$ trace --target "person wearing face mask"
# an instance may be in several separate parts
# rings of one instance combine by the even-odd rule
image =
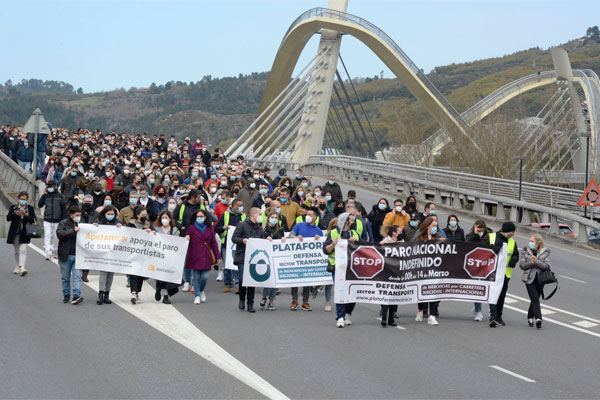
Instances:
[[[246,215],[243,211],[243,204],[240,199],[235,198],[231,203],[231,207],[222,213],[215,227],[215,232],[221,237],[221,252],[223,260],[217,279],[219,281],[224,279],[224,292],[228,294],[235,285],[235,294],[239,294],[239,276],[238,271],[228,269],[224,269],[226,257],[230,256],[231,252],[228,252],[226,247],[228,230],[233,229],[240,223],[246,220]]]
[[[278,176],[273,179],[272,181],[272,185],[275,187],[279,187],[281,182],[281,180],[285,178],[287,174],[285,169],[280,169],[278,172]]]
[[[420,217],[420,221],[423,222],[427,217],[431,216],[436,215],[436,208],[434,203],[428,202],[427,202],[424,207],[424,211],[421,215]]]
[[[549,248],[544,247],[544,241],[541,235],[536,234],[530,237],[528,244],[520,253],[520,267],[523,272],[522,280],[525,284],[530,300],[530,304],[527,316],[529,326],[533,328],[534,324],[538,330],[542,327],[542,316],[540,304],[540,298],[543,294],[543,285],[540,284],[538,277],[540,272],[548,269],[550,266],[549,258],[551,253]]]
[[[144,186],[142,186],[139,191],[140,196],[139,200],[139,204],[143,206],[147,210],[148,214],[148,219],[150,223],[154,222],[158,213],[156,211],[155,202],[148,194],[148,189]]]
[[[477,243],[488,244],[489,242],[487,226],[484,220],[479,219],[475,221],[471,230],[466,237],[466,242],[473,243]],[[483,320],[482,309],[482,304],[475,301],[473,310],[474,320],[479,322]]]
[[[115,180],[116,180],[114,172],[112,166],[107,166],[105,169],[105,174],[104,178],[100,180],[100,183],[104,191],[109,192],[110,192],[115,189],[114,188],[116,184]]]
[[[148,217],[148,213],[146,209],[141,205],[137,205],[134,209],[133,217],[129,221],[127,226],[133,228],[142,229],[149,233],[151,230],[151,224]],[[131,294],[130,301],[134,305],[140,302],[139,293],[142,291],[143,281],[147,279],[143,277],[135,275],[129,275],[130,290]]]
[[[27,252],[27,246],[30,242],[30,238],[26,233],[26,225],[37,223],[34,207],[27,204],[29,196],[27,192],[23,191],[18,194],[18,203],[10,206],[6,219],[10,224],[7,239],[7,244],[12,244],[14,247],[14,254],[16,265],[12,273],[17,275],[25,276],[29,273],[25,267]]]
[[[223,175],[223,176],[219,178],[219,183],[218,188],[221,190],[229,190],[230,188],[230,186],[229,181],[225,175]]]
[[[329,175],[328,181],[323,185],[322,190],[323,188],[323,193],[330,192],[332,197],[331,201],[335,202],[342,201],[343,197],[340,185],[336,182],[335,183],[335,178],[332,174],[330,177]]]
[[[27,172],[31,172],[31,164],[33,160],[33,146],[30,146],[28,141],[29,140],[25,139],[18,148],[16,152],[16,158],[19,166]]]
[[[293,192],[292,197],[292,201],[300,205],[304,203],[307,199],[307,190],[301,186],[298,186]]]
[[[392,210],[388,213],[386,215],[383,222],[383,225],[395,225],[400,226],[402,230],[409,223],[410,219],[410,215],[403,208],[403,201],[400,199],[396,199],[394,202],[394,206]]]
[[[319,220],[318,225],[321,230],[326,231],[328,227],[330,222],[334,217],[333,213],[327,209],[327,201],[324,196],[317,197],[318,217]]]
[[[208,178],[205,182],[203,187],[208,188],[210,184],[214,184],[213,183],[218,187],[220,181],[216,171],[217,170],[211,169],[208,172]]]
[[[112,304],[109,295],[112,285],[114,274],[114,272],[99,271],[99,297],[96,303],[97,305],[108,304]],[[117,209],[111,205],[106,205],[100,213],[99,217],[93,224],[94,226],[105,225],[120,227],[122,226],[121,222],[117,217]]]
[[[58,239],[56,233],[59,224],[66,216],[66,201],[64,196],[57,191],[56,183],[52,180],[50,180],[44,193],[40,198],[38,202],[38,209],[44,207],[44,246],[47,261],[53,256],[55,256],[58,248]]]
[[[257,187],[256,181],[252,178],[248,178],[245,187],[241,188],[237,196],[243,202],[244,206],[244,213],[248,214],[249,211],[253,204],[254,200],[260,196],[259,190]]]
[[[465,236],[464,231],[459,225],[459,221],[457,215],[449,215],[447,222],[447,227],[443,229],[446,235],[449,240],[461,241],[465,242]]]
[[[252,203],[252,207],[262,208],[265,202],[265,198],[269,198],[269,189],[267,184],[263,181],[262,180],[259,186],[259,196],[258,196],[254,199]]]
[[[168,204],[167,201],[167,190],[161,183],[155,186],[153,192],[153,196],[154,214],[157,215],[164,210],[167,209]]]
[[[189,240],[189,244],[185,266],[185,269],[192,271],[194,284],[194,304],[198,304],[206,302],[205,289],[212,265],[218,266],[221,262],[221,256],[215,236],[215,231],[212,229],[208,212],[204,210],[198,210],[191,218],[185,237]],[[212,259],[215,260],[213,265]]]
[[[281,240],[284,244],[286,240],[284,231],[280,223],[279,214],[273,211],[266,214],[263,213],[263,227],[266,237],[270,237],[274,240]],[[263,288],[262,293],[262,299],[260,305],[261,309],[267,307],[269,311],[275,311],[274,301],[276,297],[277,289],[275,288]],[[268,300],[268,307],[267,304],[267,298]]]
[[[290,230],[295,222],[297,217],[300,216],[300,207],[297,203],[290,201],[290,190],[284,186],[279,189],[279,201],[281,204],[281,215],[285,216],[288,225],[287,228],[288,232]]]
[[[81,174],[79,173],[77,165],[74,165],[70,168],[66,169],[60,185],[60,190],[64,195],[68,195],[72,193],[74,189],[78,186],[82,178]]]
[[[428,217],[420,225],[417,235],[417,240],[421,241],[444,240],[444,239],[440,237],[438,230],[437,222],[434,218]],[[418,303],[418,311],[414,321],[421,322],[424,316],[428,311],[428,324],[434,326],[438,325],[437,317],[438,313],[439,301],[433,301],[435,302]]]
[[[81,270],[75,269],[76,243],[77,233],[80,229],[79,224],[81,221],[81,208],[74,206],[69,209],[68,218],[62,220],[58,225],[56,234],[59,240],[58,249],[58,259],[61,275],[63,303],[71,302],[73,305],[79,304],[84,300],[81,296],[82,274]],[[71,276],[73,283],[73,296],[71,300]]]
[[[159,234],[175,236],[179,236],[180,233],[176,226],[175,222],[168,210],[164,209],[158,214],[157,218],[152,227],[153,230]],[[162,304],[171,304],[171,297],[178,293],[180,284],[178,284],[156,280],[155,296],[155,300],[158,301],[162,300]]]
[[[332,211],[335,217],[337,217],[341,214],[345,212],[345,208],[344,203],[343,201],[338,201],[333,207]]]
[[[402,235],[402,231],[400,227],[395,225],[389,226],[384,226],[382,232],[385,237],[378,243],[383,244],[389,244],[393,243],[404,242]],[[397,326],[394,319],[395,318],[398,306],[397,304],[393,305],[382,304],[380,312],[381,320],[380,325],[384,328],[388,326]]]
[[[495,253],[498,255],[505,243],[507,246],[507,262],[502,290],[496,304],[489,304],[490,316],[489,327],[494,328],[499,325],[504,326],[505,324],[502,318],[504,302],[512,272],[519,259],[519,254],[518,247],[513,237],[517,228],[514,223],[510,221],[505,221],[499,232],[488,234],[489,241]]]
[[[387,214],[391,211],[387,199],[381,197],[377,204],[373,205],[372,209],[368,215],[368,219],[371,221],[373,234],[373,240],[376,242],[380,242],[384,238],[380,231],[384,224],[384,220]]]
[[[106,194],[106,193],[103,189],[102,185],[100,183],[96,183],[93,188],[90,194],[92,196],[93,202],[94,207],[96,208],[102,205],[103,205],[103,199]]]
[[[218,196],[217,195],[218,200],[215,205],[214,208],[214,214],[218,220],[220,218],[226,210],[228,210],[231,200],[231,192],[228,190],[222,190]]]
[[[413,196],[408,196],[405,203],[404,210],[409,214],[415,213],[419,213],[419,209],[418,204],[415,197]]]
[[[125,207],[120,210],[119,217],[125,225],[129,224],[130,220],[134,215],[134,211],[135,207],[139,205],[139,193],[136,191],[131,191],[129,194],[129,204]]]

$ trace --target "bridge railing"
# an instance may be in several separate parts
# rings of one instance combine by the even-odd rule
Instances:
[[[600,223],[575,215],[569,211],[537,204],[527,200],[520,201],[514,198],[497,194],[493,188],[499,186],[498,182],[491,180],[487,191],[482,191],[468,187],[452,185],[453,181],[446,176],[445,181],[439,182],[431,179],[435,176],[429,175],[418,177],[403,174],[399,176],[398,171],[374,163],[370,165],[359,164],[356,159],[351,163],[342,163],[323,157],[313,157],[308,163],[303,166],[303,171],[306,175],[325,176],[333,175],[341,181],[351,184],[397,193],[401,193],[405,196],[415,193],[420,200],[425,200],[426,192],[434,192],[434,203],[443,204],[442,194],[445,194],[446,205],[459,210],[469,211],[476,215],[486,215],[485,209],[495,210],[495,216],[497,220],[503,221],[507,219],[525,226],[531,225],[531,214],[535,213],[542,216],[542,221],[550,223],[549,234],[559,234],[559,219],[571,225],[579,243],[588,243],[588,229],[593,230],[600,229]]]
[[[443,184],[456,189],[466,189],[490,196],[498,196],[511,199],[518,200],[519,188],[519,181],[494,178],[442,169],[431,168],[348,156],[321,155],[309,157],[309,163],[320,163],[324,162],[346,167],[353,167],[370,170],[390,171],[400,178],[416,178],[427,182]],[[523,182],[522,187],[522,200],[534,204],[578,213],[584,211],[581,207],[576,205],[583,191],[573,189]]]
[[[410,58],[391,37],[378,27],[372,23],[358,16],[331,9],[323,8],[314,8],[306,11],[297,18],[290,26],[284,37],[282,43],[295,26],[308,19],[318,17],[337,19],[345,22],[349,22],[360,26],[368,30],[382,39],[387,45],[391,47],[394,51],[421,81],[446,109],[458,123],[465,127],[467,126],[461,115],[430,80],[424,73]]]
[[[9,157],[4,152],[0,151],[0,180],[4,181],[11,191],[18,194],[18,192],[25,191],[29,193],[29,198],[33,203],[33,201],[37,202],[37,198],[34,197],[31,174],[27,173],[16,163]]]

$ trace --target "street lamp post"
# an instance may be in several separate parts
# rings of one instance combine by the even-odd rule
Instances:
[[[518,155],[514,157],[514,159],[519,161],[520,162],[519,175],[519,189],[518,200],[521,201],[522,199],[522,187],[523,167],[523,156]],[[521,220],[522,216],[522,209],[520,206],[518,209],[518,215],[519,221]]]
[[[586,138],[586,151],[585,172],[585,178],[584,191],[588,184],[589,152],[589,143],[591,135],[591,134],[586,132],[579,135],[583,138]],[[588,217],[587,216],[587,206],[584,206],[584,218]]]

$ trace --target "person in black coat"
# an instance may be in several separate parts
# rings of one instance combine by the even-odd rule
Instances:
[[[236,253],[234,259],[234,264],[238,267],[239,275],[239,284],[240,288],[239,295],[239,309],[244,311],[246,296],[247,294],[247,310],[250,314],[255,312],[253,307],[255,287],[245,287],[243,284],[243,279],[245,256],[246,244],[249,238],[266,238],[265,232],[262,228],[262,217],[260,208],[251,208],[249,218],[237,225],[231,240],[236,246]]]
[[[29,273],[25,267],[27,251],[27,246],[30,242],[30,238],[26,235],[26,225],[37,223],[34,207],[27,204],[28,198],[28,192],[21,191],[18,195],[18,204],[11,205],[6,218],[10,225],[7,240],[7,244],[13,244],[16,265],[12,273],[25,276]]]
[[[449,240],[461,241],[465,242],[465,236],[464,231],[459,225],[459,221],[457,215],[449,215],[447,222],[447,227],[442,230],[446,233],[446,235]]]
[[[489,244],[489,240],[487,227],[486,222],[480,219],[475,221],[473,226],[470,232],[466,235],[465,241],[470,243]],[[483,320],[482,309],[481,303],[475,302],[473,310],[474,320],[479,322]]]
[[[73,297],[71,303],[76,305],[82,302],[81,292],[82,278],[81,280],[82,270],[75,269],[76,237],[80,229],[78,225],[81,220],[81,209],[76,206],[72,206],[69,210],[68,218],[61,221],[58,226],[56,234],[59,240],[58,251],[58,262],[60,267],[63,298],[63,303],[69,302],[71,294],[71,276],[73,280]]]
[[[384,239],[380,231],[384,221],[386,214],[391,211],[387,199],[381,197],[377,204],[373,205],[371,212],[367,216],[372,225],[373,241],[379,243]]]
[[[66,201],[64,195],[58,192],[56,183],[54,180],[50,180],[44,193],[40,198],[38,202],[38,206],[40,209],[44,206],[44,244],[46,256],[46,260],[50,260],[51,256],[55,255],[58,248],[58,240],[56,232],[59,222],[66,218]]]

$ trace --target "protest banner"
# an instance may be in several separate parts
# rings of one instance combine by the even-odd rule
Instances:
[[[226,241],[225,267],[225,269],[228,269],[237,271],[238,269],[234,263],[234,259],[236,251],[236,245],[232,241],[232,237],[235,230],[235,226],[230,226],[227,232]]]
[[[506,244],[499,255],[495,254],[489,245],[449,241],[422,241],[382,245],[370,243],[355,243],[340,239],[336,247],[335,294],[335,303],[404,304],[445,300],[454,300],[495,304],[502,288],[507,259]]]
[[[244,286],[281,288],[292,287],[329,285],[333,283],[331,274],[326,271],[328,259],[323,252],[324,236],[318,240],[311,238],[306,238],[301,241],[295,238],[288,239],[284,242],[277,240],[270,241],[263,239],[249,239],[246,246],[243,282]]]
[[[101,225],[97,227],[91,224],[79,224],[80,230],[77,235],[76,248],[76,268],[121,273],[146,277],[173,283],[181,283],[188,245],[188,241],[181,237],[162,234],[149,233],[141,229]]]

